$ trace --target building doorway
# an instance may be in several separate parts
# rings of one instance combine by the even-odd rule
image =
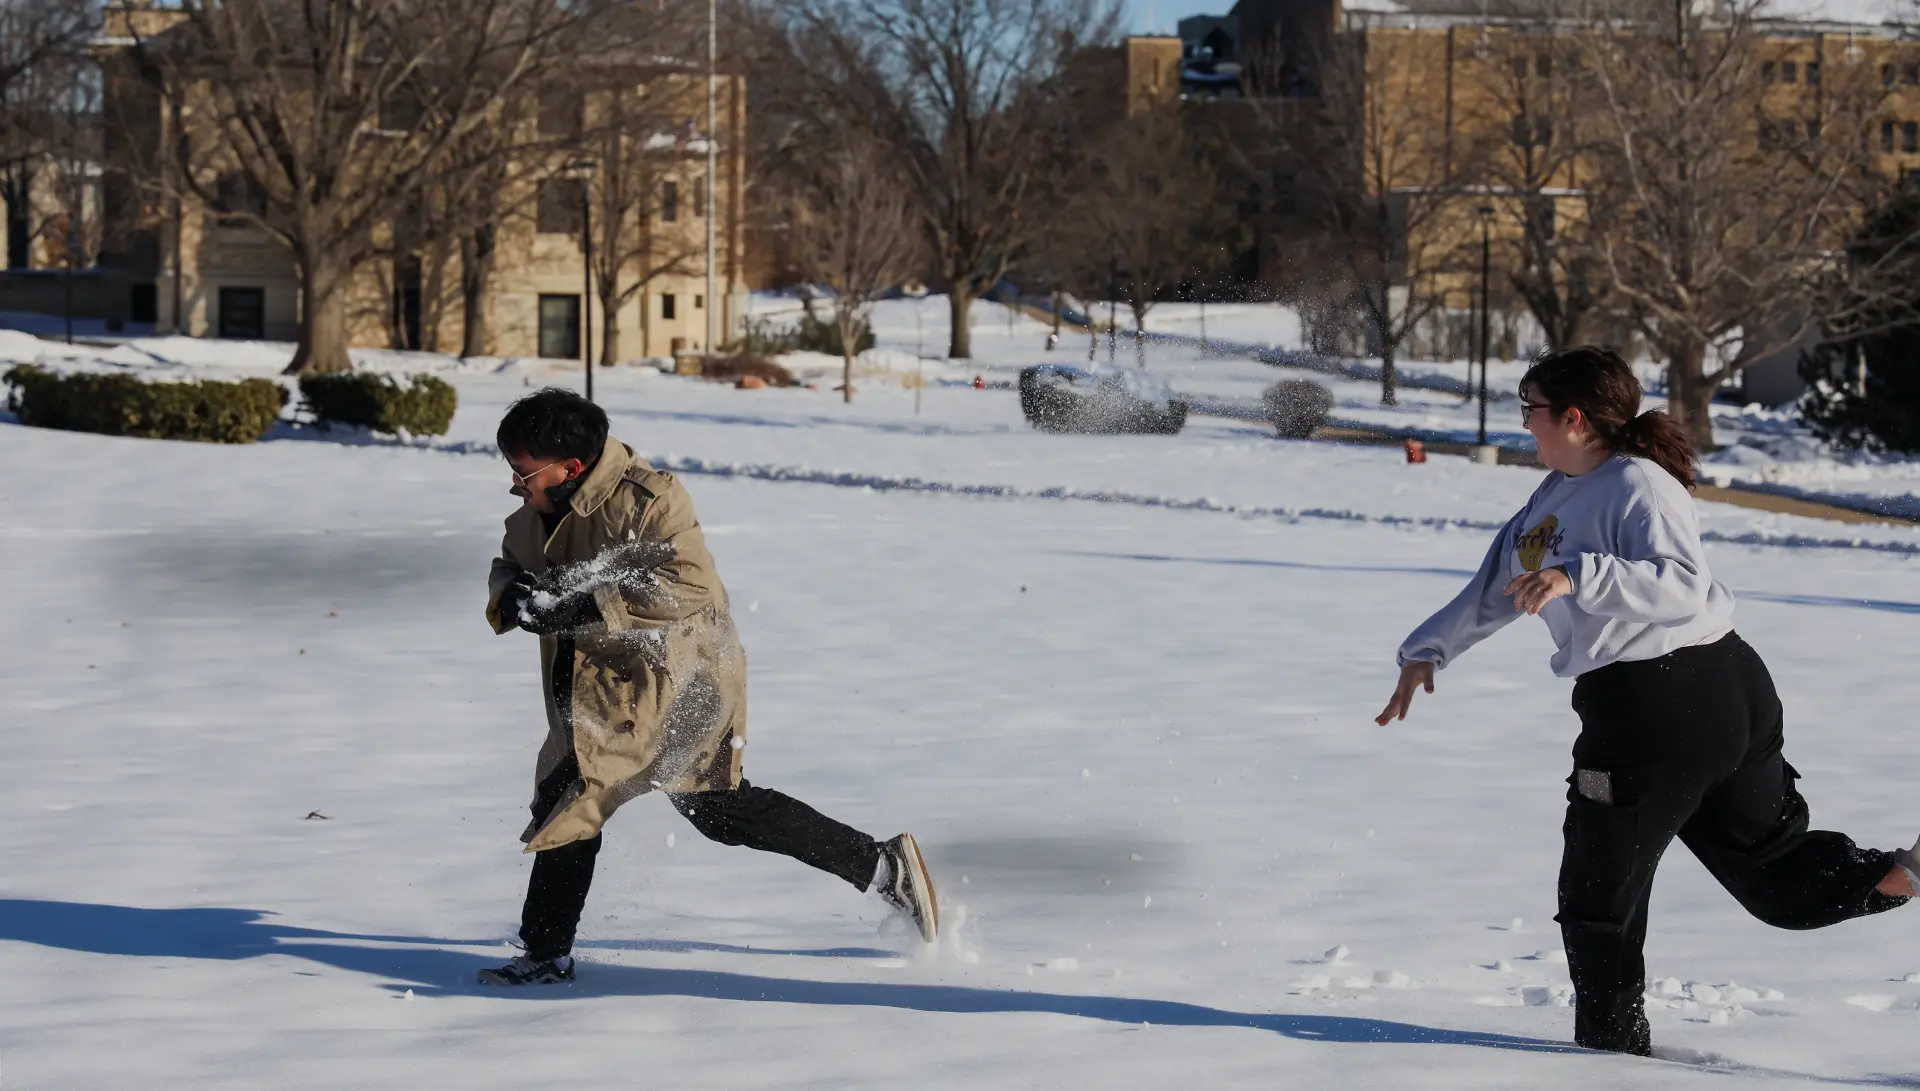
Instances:
[[[218,337],[225,339],[250,340],[265,340],[264,290],[260,288],[221,287],[218,296]]]
[[[539,355],[544,358],[557,359],[581,359],[582,350],[580,296],[571,294],[542,294],[539,298]]]

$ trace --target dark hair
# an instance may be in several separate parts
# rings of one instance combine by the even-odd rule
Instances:
[[[591,401],[569,390],[548,387],[521,398],[509,406],[498,427],[496,441],[503,454],[552,459],[576,458],[590,464],[602,454],[609,432],[609,423],[605,412]]]
[[[1613,350],[1598,346],[1580,346],[1543,354],[1527,371],[1519,384],[1523,400],[1529,390],[1559,413],[1577,407],[1600,442],[1611,450],[1652,460],[1689,490],[1695,485],[1696,455],[1686,434],[1669,416],[1659,411],[1639,412],[1643,390],[1628,364]]]

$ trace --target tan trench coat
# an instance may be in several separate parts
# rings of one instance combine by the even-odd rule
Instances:
[[[548,538],[538,513],[525,504],[506,519],[501,556],[492,563],[486,614],[497,634],[516,628],[500,615],[500,596],[520,570],[539,575],[560,566],[586,565],[560,573],[570,587],[590,588],[604,622],[575,632],[570,710],[558,707],[553,696],[552,665],[559,638],[540,637],[541,668],[549,731],[537,759],[535,785],[558,768],[571,750],[581,775],[542,824],[536,820],[521,836],[527,851],[540,851],[593,837],[621,803],[655,788],[674,793],[738,788],[745,728],[746,661],[729,612],[728,600],[687,493],[673,475],[656,470],[611,436],[601,457],[571,500],[571,508]]]

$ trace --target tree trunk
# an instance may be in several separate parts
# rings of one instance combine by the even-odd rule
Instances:
[[[463,235],[461,239],[461,286],[463,313],[462,357],[486,356],[488,350],[485,305],[493,262],[494,246],[494,229],[488,224]]]
[[[1382,338],[1382,391],[1381,404],[1385,406],[1397,406],[1397,376],[1395,360],[1395,353],[1397,346],[1393,341]]]
[[[295,375],[350,371],[352,367],[349,352],[346,293],[341,286],[345,276],[333,276],[329,270],[314,271],[315,263],[308,265],[300,279],[301,311],[298,347],[284,374]]]
[[[971,286],[963,279],[957,279],[952,284],[949,295],[950,309],[950,332],[949,359],[967,359],[971,357],[970,314],[972,299]]]
[[[1129,308],[1135,323],[1135,346],[1136,362],[1138,367],[1144,369],[1146,365],[1146,346],[1144,336],[1144,316],[1146,308],[1129,299]]]
[[[853,364],[857,342],[857,312],[849,307],[837,305],[835,317],[841,339],[843,358],[843,401],[850,404],[853,399]]]
[[[1710,411],[1715,388],[1704,379],[1705,343],[1696,337],[1676,337],[1664,345],[1669,365],[1669,413],[1687,434],[1696,451],[1706,453],[1715,449]]]
[[[612,297],[615,293],[601,292],[602,312],[602,340],[600,365],[604,367],[612,367],[619,358],[620,327],[619,314],[619,301]]]

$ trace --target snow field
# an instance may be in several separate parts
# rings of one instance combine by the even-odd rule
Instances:
[[[1455,590],[1538,476],[1446,459],[1406,467],[1395,450],[1284,443],[1234,421],[1199,421],[1180,437],[1053,437],[1026,431],[1009,391],[934,387],[915,418],[910,391],[876,385],[848,408],[824,392],[743,391],[617,369],[601,387],[619,436],[662,461],[799,468],[813,479],[687,472],[752,663],[747,774],[879,836],[913,830],[934,869],[950,934],[928,951],[860,895],[793,862],[706,843],[657,800],[637,800],[610,825],[572,987],[502,995],[471,986],[473,971],[506,958],[528,865],[517,844],[541,722],[532,638],[491,636],[479,614],[509,482],[485,444],[508,399],[573,372],[532,366],[455,376],[463,398],[453,434],[437,445],[280,441],[237,449],[0,428],[0,563],[17,575],[0,618],[0,821],[0,1062],[11,1087],[524,1086],[530,1063],[548,1080],[635,1073],[680,1087],[1031,1087],[1305,1086],[1640,1087],[1876,1080],[1912,1070],[1909,1021],[1920,996],[1902,911],[1812,934],[1774,932],[1748,919],[1682,850],[1670,854],[1654,896],[1649,1008],[1668,1064],[1571,1053],[1567,977],[1551,917],[1572,716],[1542,628],[1523,621],[1447,671],[1405,724],[1374,728],[1401,635]],[[1768,659],[1789,710],[1789,751],[1820,824],[1887,847],[1914,835],[1903,769],[1917,757],[1900,672],[1920,591],[1903,553],[1716,544],[1715,571],[1740,596],[1739,629]],[[1904,528],[1849,528],[1704,505],[1714,530],[1912,543]],[[1372,521],[1048,498],[1051,488],[1359,512]],[[1019,487],[1021,495],[956,495],[873,487],[836,473]]]

